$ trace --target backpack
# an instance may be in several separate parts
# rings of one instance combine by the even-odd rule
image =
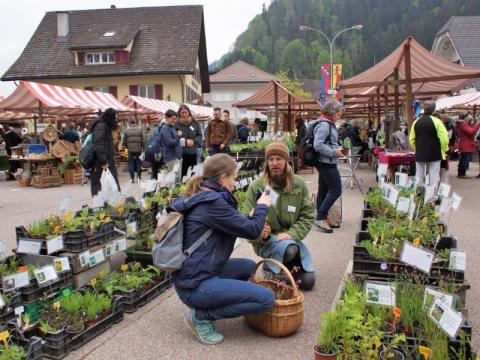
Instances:
[[[95,158],[95,147],[93,141],[93,134],[89,133],[86,138],[83,144],[82,145],[79,155],[79,160],[81,164],[85,170],[89,170],[93,167]]]
[[[153,264],[164,271],[176,271],[181,270],[183,264],[186,259],[209,238],[214,229],[209,229],[187,249],[183,251],[183,242],[184,232],[183,215],[174,211],[170,212],[162,215],[159,220],[155,233],[156,241],[152,249],[152,254]]]
[[[150,162],[160,162],[163,156],[160,132],[162,125],[154,130],[148,141],[144,151],[145,153],[145,161]]]
[[[326,138],[326,143],[331,144],[331,128],[333,125],[329,122],[325,120],[318,120],[313,124],[309,126],[307,133],[301,144],[301,155],[302,163],[309,167],[313,167],[317,165],[319,161],[320,154],[315,150],[314,145],[314,141],[315,131],[319,125],[323,122],[327,122],[329,125],[329,132],[327,140]]]

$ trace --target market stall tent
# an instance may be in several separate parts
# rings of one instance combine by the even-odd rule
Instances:
[[[443,110],[472,106],[480,104],[480,92],[476,91],[469,93],[465,94],[456,96],[450,96],[444,97],[437,99],[436,104],[436,110],[440,111]]]
[[[287,126],[283,126],[283,130],[293,131],[292,112],[319,112],[321,108],[320,104],[316,100],[299,96],[294,94],[283,86],[278,82],[272,80],[256,93],[248,98],[233,104],[232,106],[240,108],[246,108],[258,111],[266,112],[272,109],[275,111],[275,129],[278,129],[279,112],[282,111],[287,113]]]

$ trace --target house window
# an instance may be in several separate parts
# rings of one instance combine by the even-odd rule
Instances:
[[[103,37],[112,37],[114,36],[116,32],[114,31],[107,31],[109,32],[105,32],[102,36]]]
[[[154,85],[148,84],[150,85],[139,85],[139,96],[142,97],[155,99],[155,89]]]
[[[213,101],[219,102],[223,102],[234,101],[234,93],[224,92],[213,93]]]
[[[248,98],[254,94],[253,92],[238,92],[237,95],[237,100],[241,101]]]
[[[109,93],[109,86],[105,85],[96,85],[98,86],[94,86],[93,85],[92,90],[95,91],[106,93]]]
[[[86,64],[90,65],[95,64],[114,64],[115,62],[115,53],[113,52],[96,52],[92,53],[87,53],[86,56]]]

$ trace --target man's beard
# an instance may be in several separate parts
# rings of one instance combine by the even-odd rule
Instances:
[[[286,171],[284,171],[279,175],[275,175],[270,172],[270,177],[273,183],[283,188],[287,185],[287,176],[288,176]]]

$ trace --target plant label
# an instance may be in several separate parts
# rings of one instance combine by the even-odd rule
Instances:
[[[28,239],[30,240],[25,239],[21,239],[18,241],[18,245],[16,251],[17,253],[32,254],[39,254],[41,249],[42,241],[43,240],[36,240]]]
[[[410,198],[406,197],[399,197],[398,199],[397,208],[396,206],[397,211],[405,213],[408,213],[410,208]]]
[[[150,180],[142,180],[140,183],[140,189],[144,191],[145,192],[154,192],[156,189],[157,183],[158,182],[154,179]]]
[[[92,208],[100,208],[104,207],[106,201],[105,196],[106,195],[100,194],[98,195],[93,196],[92,203]]]
[[[89,265],[89,261],[90,253],[88,250],[85,252],[80,254],[79,257],[80,264],[82,268],[84,267],[88,267]]]
[[[39,269],[34,270],[34,275],[40,287],[41,286],[47,285],[50,283],[58,280],[58,276],[53,265],[49,265],[42,267]]]
[[[387,283],[383,283],[370,281],[365,281],[366,303],[392,307],[396,305],[396,287],[391,285]]]
[[[399,192],[394,186],[390,185],[388,185],[389,189],[387,197],[387,199],[390,203],[391,205],[395,206],[398,198]]]
[[[68,271],[71,269],[68,257],[60,257],[55,259],[54,260],[54,266],[57,273]]]
[[[89,264],[90,266],[94,266],[106,260],[102,249],[99,250],[94,252],[90,254],[89,260]]]
[[[2,294],[0,292],[0,309],[4,309],[2,308],[5,307],[6,303],[5,305],[5,301]]]
[[[431,320],[432,320],[452,339],[456,339],[459,331],[464,322],[464,319],[462,315],[449,307],[439,299],[436,299],[429,310],[428,314]]]
[[[174,166],[172,170],[173,173],[178,173],[180,170],[180,164],[178,161]]]
[[[424,360],[428,360],[431,354],[431,349],[427,347],[419,345],[419,352],[424,358]]]
[[[8,339],[10,335],[8,330],[6,330],[1,332],[0,333],[0,341],[3,341],[5,345],[5,347],[8,347],[7,342]]]
[[[270,198],[270,199],[272,202],[272,206],[275,207],[279,197],[279,194],[269,186],[268,185],[265,189],[265,190]]]
[[[126,233],[128,235],[126,236],[135,234],[137,231],[137,222],[135,221],[133,222],[127,222],[126,225]]]
[[[2,240],[4,241],[0,241],[0,255],[2,254],[7,250],[6,241]]]
[[[240,170],[242,167],[243,166],[243,162],[242,161],[238,161],[238,152],[237,155],[237,170]]]
[[[26,286],[28,286],[30,282],[28,272],[24,271],[26,272],[19,272],[8,276],[4,276],[3,279],[3,288],[4,292],[12,291],[12,290]]]
[[[438,299],[445,303],[448,307],[453,308],[454,304],[454,299],[453,295],[441,292],[431,287],[426,287],[425,290],[423,305],[429,307]]]
[[[463,273],[466,269],[466,254],[465,252],[457,251],[453,251],[453,249],[450,253],[449,268],[451,270],[463,271]]]
[[[64,236],[60,235],[56,237],[48,240],[46,242],[47,250],[47,254],[49,254],[49,255],[53,253],[63,249],[64,248],[63,237]]]
[[[248,182],[246,178],[243,178],[241,181],[241,183],[242,187],[246,187],[248,184]]]
[[[377,169],[377,174],[378,178],[383,178],[387,175],[388,171],[388,164],[380,163],[379,162]]]
[[[236,181],[234,185],[235,187],[235,189],[240,189],[241,185],[240,187],[240,182],[238,181]]]
[[[24,306],[20,306],[18,307],[17,307],[14,309],[15,315],[21,315],[24,311]]]
[[[460,196],[455,192],[454,192],[451,199],[451,205],[452,209],[457,210],[458,210],[462,201],[462,197]]]
[[[114,243],[107,245],[105,249],[105,253],[106,257],[109,257],[113,255],[117,252],[116,249],[115,243]]]
[[[65,196],[61,196],[59,202],[59,208],[61,213],[63,213],[67,211],[70,206],[71,202],[71,197],[69,196],[63,195]]]
[[[408,218],[411,222],[413,220],[416,206],[415,202],[412,200],[411,200],[409,209],[408,214]]]
[[[424,204],[425,204],[434,197],[435,193],[435,186],[433,185],[426,185],[425,188]]]
[[[444,183],[440,183],[438,190],[438,194],[443,197],[448,197],[450,192],[451,186],[448,184]]]
[[[127,242],[125,238],[119,240],[117,240],[115,244],[116,244],[116,250],[119,251],[125,251],[127,247]]]
[[[442,199],[438,210],[440,214],[445,214],[449,212],[451,205],[451,199],[447,197],[442,197]]]
[[[400,260],[401,261],[427,274],[430,274],[432,263],[435,256],[434,252],[418,247],[413,244],[409,242],[405,242],[402,252]]]
[[[395,174],[395,185],[399,186],[400,187],[406,188],[408,184],[408,174],[397,172]]]

